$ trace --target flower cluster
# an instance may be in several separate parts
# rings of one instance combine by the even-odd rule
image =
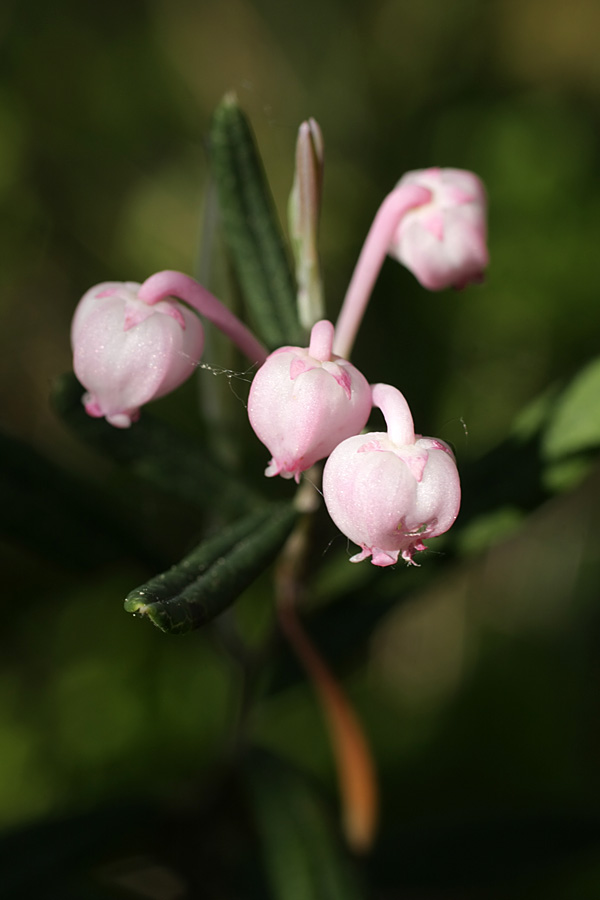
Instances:
[[[309,347],[282,346],[270,355],[247,327],[195,280],[176,272],[159,272],[143,283],[105,283],[90,289],[79,303],[73,320],[72,337],[75,373],[86,390],[83,400],[87,412],[120,428],[130,427],[144,404],[175,389],[193,373],[202,354],[204,341],[200,314],[225,332],[258,367],[249,392],[248,411],[251,427],[272,456],[264,474],[300,480],[302,474],[324,458],[323,495],[329,514],[342,533],[361,548],[351,559],[352,563],[370,558],[376,566],[389,566],[401,558],[408,562],[425,547],[424,539],[445,533],[457,518],[460,502],[460,482],[452,450],[443,441],[416,435],[407,400],[394,386],[370,383],[348,360],[376,278],[387,254],[402,262],[429,291],[480,281],[487,263],[485,191],[478,177],[458,169],[427,169],[406,174],[381,204],[357,262],[336,327],[322,316],[315,245],[322,170],[322,140],[313,120],[301,130],[307,148],[298,171],[291,204],[292,226],[301,258],[297,268],[302,323],[312,324]],[[373,407],[381,409],[388,430],[363,433]],[[313,193],[302,182],[302,171],[311,173]]]

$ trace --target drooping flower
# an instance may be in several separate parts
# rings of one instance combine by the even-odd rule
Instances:
[[[288,203],[288,225],[295,262],[297,289],[297,305],[300,322],[303,327],[310,328],[324,316],[324,301],[318,249],[318,234],[323,186],[324,154],[323,139],[319,124],[311,118],[300,125],[296,147],[294,180]]]
[[[389,431],[357,435],[349,438],[338,445],[327,460],[323,475],[323,495],[328,510],[334,522],[347,537],[361,547],[361,552],[351,558],[350,562],[359,562],[371,556],[373,565],[384,566],[395,564],[400,556],[411,564],[416,552],[425,549],[424,539],[441,535],[452,526],[458,514],[460,503],[460,482],[452,451],[443,441],[415,436],[411,413],[403,395],[394,387],[380,384],[373,387],[373,404],[382,410]]]
[[[391,242],[389,252],[411,271],[424,287],[434,291],[449,287],[461,288],[472,282],[480,282],[489,261],[487,246],[487,206],[485,190],[480,179],[469,171],[450,168],[431,168],[407,173],[400,180],[395,190],[402,191],[408,186],[425,188],[431,192],[431,201],[407,211],[400,219]]]
[[[376,280],[386,256],[390,255],[405,265],[426,289],[437,290],[448,287],[464,287],[467,283],[480,281],[489,260],[486,242],[487,232],[486,196],[482,181],[471,172],[455,169],[432,168],[407,173],[384,199],[376,214],[363,246],[344,299],[336,327],[335,350],[345,357],[349,356]]]
[[[271,354],[255,376],[250,391],[248,405],[249,420],[256,434],[273,455],[265,472],[267,476],[281,475],[285,478],[293,477],[298,481],[301,473],[329,454],[340,441],[360,431],[366,423],[371,409],[371,393],[367,380],[352,364],[332,353],[333,324],[323,319],[312,328],[309,348],[282,347]]]
[[[83,398],[86,411],[92,417],[105,417],[110,424],[124,429],[138,418],[141,406],[174,390],[192,374],[202,353],[204,341],[203,329],[199,318],[181,303],[169,298],[150,305],[138,297],[139,284],[131,282],[110,282],[97,285],[86,292],[76,308],[71,330],[75,374],[87,391]]]

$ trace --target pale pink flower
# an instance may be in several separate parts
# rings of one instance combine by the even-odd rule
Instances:
[[[172,299],[166,299],[151,305],[138,298],[139,284],[131,282],[111,282],[97,285],[89,290],[79,302],[74,315],[71,331],[75,375],[87,390],[83,400],[87,413],[95,417],[105,417],[110,424],[124,429],[138,418],[141,406],[174,390],[194,372],[203,350],[204,338],[202,325],[198,317],[184,305]]]
[[[479,178],[471,172],[455,169],[432,168],[407,173],[384,199],[376,214],[356,264],[336,325],[335,350],[345,357],[349,356],[373,288],[385,258],[388,254],[403,263],[427,289],[436,290],[448,287],[462,287],[471,282],[481,281],[489,259],[486,243],[487,227],[485,190]]]
[[[471,172],[452,168],[431,168],[407,173],[400,180],[395,190],[403,192],[408,186],[425,188],[431,192],[431,201],[407,211],[400,219],[390,244],[389,253],[407,267],[424,286],[432,291],[450,287],[461,288],[472,282],[480,282],[489,261],[487,246],[487,207],[485,190],[479,178]]]
[[[342,533],[361,547],[361,552],[351,558],[350,562],[359,562],[371,556],[373,565],[384,566],[395,564],[400,557],[412,564],[415,552],[425,549],[424,539],[441,535],[452,526],[458,514],[460,503],[460,482],[452,451],[443,441],[415,436],[411,414],[403,395],[394,387],[382,384],[373,386],[373,404],[381,408],[389,431],[357,435],[346,439],[335,448],[326,463],[323,475],[323,496],[330,515]]]
[[[281,475],[285,478],[293,477],[298,481],[301,473],[329,454],[339,442],[361,430],[367,421],[371,407],[371,393],[367,380],[352,364],[332,353],[333,325],[325,319],[313,326],[309,348],[282,347],[270,355],[254,377],[249,395],[248,408],[249,420],[256,434],[273,456],[265,472],[267,476]]]

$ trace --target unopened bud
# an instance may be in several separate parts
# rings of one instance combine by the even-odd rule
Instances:
[[[352,364],[332,353],[333,325],[325,319],[313,326],[309,348],[283,347],[271,354],[254,378],[249,395],[248,408],[250,422],[256,434],[273,455],[266,472],[267,476],[281,475],[285,478],[293,477],[298,481],[301,473],[326,456],[344,439],[359,432],[365,425],[371,409],[371,392],[367,380]]]
[[[308,329],[323,317],[323,294],[317,243],[321,205],[323,177],[323,138],[317,122],[312,118],[300,125],[296,148],[294,181],[288,204],[288,219],[290,236],[295,260],[298,291],[298,311],[301,324]]]
[[[489,260],[487,245],[486,195],[482,182],[472,172],[448,168],[431,168],[407,173],[400,180],[395,190],[400,191],[410,185],[426,188],[432,193],[430,202],[405,212],[397,226],[388,252],[410,270],[423,286],[431,290],[438,290],[449,287],[461,288],[472,282],[480,282]]]

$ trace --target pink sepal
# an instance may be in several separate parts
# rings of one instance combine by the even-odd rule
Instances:
[[[436,238],[440,241],[442,241],[444,236],[444,218],[440,212],[435,211],[428,215],[423,215],[423,226]]]
[[[371,553],[372,557],[372,564],[381,567],[385,567],[396,564],[398,561],[399,551],[385,551],[374,547]]]
[[[316,367],[313,365],[309,365],[305,358],[293,357],[290,367],[290,377],[293,382],[300,374],[305,373],[308,369]]]
[[[125,305],[124,330],[126,331],[135,326],[140,324],[150,316],[158,312],[173,318],[184,331],[186,327],[186,322],[181,310],[175,301],[162,301],[152,306],[150,306],[136,299],[135,301],[128,300]]]
[[[100,406],[97,401],[91,399],[91,395],[87,393],[82,396],[82,402],[87,413],[91,417],[102,418],[104,414]]]
[[[287,480],[294,478],[297,484],[300,480],[300,471],[294,470],[288,470],[282,467],[282,465],[278,463],[273,459],[271,459],[264,473],[266,477],[274,477],[278,475]]]
[[[381,445],[380,441],[374,440],[370,440],[365,443],[357,449],[358,453],[368,452],[375,451],[373,452],[383,451],[384,447]]]
[[[428,460],[428,453],[421,447],[414,445],[409,445],[395,451],[397,456],[406,464],[411,474],[417,482],[421,482],[426,464]]]
[[[326,362],[323,363],[323,369],[331,374],[337,383],[344,391],[348,400],[351,401],[352,393],[352,380],[348,370],[337,362]]]

